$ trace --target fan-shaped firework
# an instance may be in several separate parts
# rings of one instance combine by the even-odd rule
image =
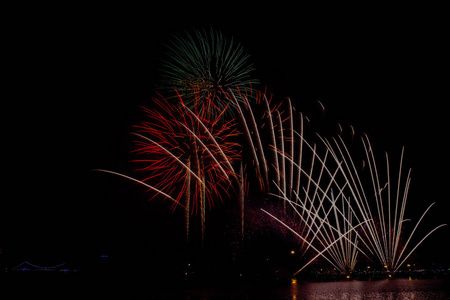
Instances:
[[[294,118],[294,110],[289,99],[284,103],[273,103],[272,97],[267,97],[265,93],[254,92],[250,89],[245,89],[236,94],[230,92],[229,96],[233,99],[250,149],[254,167],[258,176],[262,190],[275,199],[282,201],[282,207],[281,214],[277,217],[272,213],[265,212],[293,232],[302,240],[301,251],[305,254],[309,249],[313,249],[343,272],[351,272],[355,265],[358,252],[356,228],[363,224],[354,224],[348,198],[341,193],[342,188],[335,178],[338,171],[338,166],[327,166],[330,162],[334,163],[333,159],[327,161],[327,152],[323,158],[316,151],[316,145],[312,146],[304,139],[303,124],[303,115],[299,113],[298,118]],[[299,226],[295,229],[286,224],[282,219],[293,218],[287,223],[298,222]],[[253,105],[248,101],[249,97],[255,99]],[[339,192],[333,195],[332,186]],[[289,208],[295,214],[286,214]],[[298,125],[294,126],[294,119],[298,119]],[[298,128],[298,133],[294,128]]]
[[[404,236],[408,241],[402,246],[400,240],[402,236],[405,219],[405,213],[411,177],[411,169],[404,180],[403,175],[403,150],[400,159],[397,182],[391,180],[391,169],[388,155],[386,154],[386,170],[385,185],[379,183],[383,176],[378,170],[373,150],[367,136],[362,139],[370,173],[370,181],[367,185],[363,184],[361,172],[355,166],[354,161],[347,147],[341,138],[333,139],[333,143],[323,140],[336,161],[341,161],[341,174],[345,177],[346,185],[355,202],[352,206],[355,216],[359,219],[366,220],[366,225],[360,235],[360,240],[368,251],[380,261],[387,270],[392,273],[396,272],[421,243],[433,232],[447,224],[441,224],[430,231],[410,250],[408,248],[418,226],[434,203],[429,206],[422,215],[409,235]],[[373,200],[372,204],[369,200]]]
[[[274,181],[275,192],[269,194],[282,201],[284,213],[279,214],[263,211],[292,232],[301,240],[299,252],[304,256],[309,250],[313,250],[316,254],[313,258],[298,271],[299,272],[317,258],[321,256],[343,273],[351,273],[355,266],[357,257],[359,252],[365,253],[359,248],[357,238],[357,229],[364,224],[366,220],[356,220],[352,211],[350,198],[344,192],[346,184],[340,174],[340,164],[330,157],[328,149],[319,155],[316,145],[312,145],[304,139],[303,128],[303,115],[299,114],[298,123],[299,132],[292,129],[294,121],[291,117],[287,132],[293,131],[286,136],[295,136],[294,140],[290,138],[281,139],[275,144],[279,147],[271,146],[277,153],[281,162],[280,175]],[[286,213],[290,210],[294,213]]]
[[[284,183],[275,185],[279,193],[272,195],[288,203],[301,223],[300,229],[291,227],[279,217],[266,211],[265,212],[299,237],[305,246],[304,251],[312,249],[318,254],[302,268],[298,272],[319,256],[323,257],[336,268],[347,274],[352,272],[359,251],[370,258],[377,258],[391,274],[396,272],[421,243],[433,232],[446,224],[439,225],[430,231],[409,250],[407,250],[419,225],[433,204],[428,207],[409,234],[404,237],[408,240],[402,246],[400,242],[402,236],[407,197],[410,183],[410,171],[402,185],[403,153],[402,151],[396,186],[391,183],[391,173],[388,156],[386,155],[387,182],[384,186],[380,185],[381,175],[378,171],[373,152],[367,136],[363,139],[363,143],[370,173],[370,179],[366,184],[373,187],[372,193],[362,180],[362,176],[355,166],[353,159],[342,138],[332,139],[332,142],[319,136],[325,147],[325,152],[322,156],[317,153],[315,145],[311,146],[300,134],[296,133],[300,138],[301,143],[298,164],[282,148],[277,150],[289,163],[294,165],[301,175],[297,177],[297,187],[302,177],[302,192],[291,190],[293,197],[289,197]],[[305,149],[310,151],[309,166],[303,165],[301,157],[305,155]],[[289,173],[282,173],[280,178],[289,178]],[[374,200],[373,204],[368,200]]]
[[[232,39],[227,39],[219,32],[210,29],[209,31],[203,30],[195,30],[191,33],[186,31],[183,35],[175,35],[170,43],[167,44],[167,58],[162,62],[161,75],[162,86],[171,90],[175,88],[182,96],[185,101],[187,106],[192,108],[192,103],[194,95],[201,101],[206,101],[206,107],[215,108],[221,111],[229,104],[229,101],[223,97],[223,90],[230,89],[237,91],[236,89],[258,81],[251,78],[251,73],[254,69],[252,65],[248,61],[249,55],[244,54],[243,47]]]
[[[271,213],[265,212],[297,235],[302,241],[302,252],[306,253],[309,249],[313,250],[323,257],[343,273],[352,273],[359,252],[368,257],[377,257],[389,271],[395,272],[426,237],[444,224],[437,227],[431,231],[408,252],[406,250],[423,216],[416,225],[402,248],[399,243],[401,234],[410,179],[409,173],[401,196],[401,172],[403,153],[401,160],[396,195],[391,195],[389,162],[387,158],[387,200],[381,197],[381,187],[373,153],[367,138],[363,140],[369,168],[371,173],[371,180],[364,184],[361,181],[359,171],[355,168],[352,157],[340,136],[331,143],[326,139],[318,136],[324,152],[320,155],[316,145],[312,145],[305,139],[303,129],[303,114],[298,115],[298,126],[294,126],[294,117],[291,103],[272,105],[264,93],[254,93],[249,89],[229,94],[236,106],[253,160],[253,164],[258,175],[263,189],[276,199],[280,199],[283,204],[283,213],[278,217]],[[284,218],[297,219],[300,224],[295,230],[282,220]],[[261,106],[265,108],[253,110],[248,98],[250,94],[256,100],[254,106]],[[374,193],[375,203],[371,205],[366,197]],[[373,186],[375,192],[370,193],[365,185]],[[294,214],[286,214],[287,203]],[[299,127],[298,133],[293,127]]]

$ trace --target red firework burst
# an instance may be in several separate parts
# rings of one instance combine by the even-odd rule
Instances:
[[[235,120],[223,122],[221,117],[229,107],[219,111],[217,107],[209,106],[214,101],[197,101],[197,97],[189,109],[181,97],[169,101],[160,96],[153,98],[154,108],[142,108],[148,118],[139,125],[135,126],[137,139],[135,143],[137,147],[135,151],[139,158],[133,161],[144,165],[137,169],[147,175],[142,181],[172,196],[176,201],[173,208],[184,199],[184,206],[192,208],[191,213],[204,210],[205,203],[212,207],[216,199],[221,199],[228,191],[236,175],[233,166],[235,160],[240,158],[241,149],[235,138],[240,134],[235,127]]]

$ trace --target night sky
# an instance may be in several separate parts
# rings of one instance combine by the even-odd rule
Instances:
[[[144,116],[139,107],[150,103],[158,75],[158,63],[163,54],[162,45],[174,33],[187,29],[212,26],[241,42],[256,68],[254,75],[280,100],[290,97],[295,107],[311,117],[311,128],[329,136],[337,133],[337,121],[348,134],[350,123],[356,130],[356,137],[367,132],[375,149],[382,157],[385,150],[397,159],[405,145],[405,165],[413,169],[407,212],[416,218],[433,202],[437,202],[420,227],[426,229],[449,221],[448,171],[450,167],[448,152],[448,65],[447,21],[437,8],[408,7],[362,8],[338,13],[334,8],[288,13],[288,6],[277,13],[269,7],[262,7],[257,11],[227,10],[223,13],[179,13],[169,10],[150,8],[137,14],[117,8],[75,9],[61,8],[59,13],[49,13],[46,8],[13,11],[6,29],[8,54],[4,56],[7,77],[2,109],[3,196],[0,205],[0,246],[7,265],[28,259],[44,265],[63,261],[88,262],[103,253],[116,253],[123,261],[134,263],[148,253],[176,252],[177,240],[183,233],[179,214],[170,212],[170,203],[145,201],[151,196],[134,184],[90,170],[101,168],[132,174],[132,138],[129,133]],[[433,261],[447,263],[449,227],[434,233],[418,251],[420,257],[432,257]],[[325,117],[320,115],[317,100],[325,106]],[[363,147],[355,139],[354,147],[359,151]]]

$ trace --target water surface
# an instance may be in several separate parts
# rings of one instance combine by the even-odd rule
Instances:
[[[167,290],[151,297],[151,299],[187,299],[191,300],[232,299],[269,299],[316,300],[320,299],[325,300],[335,300],[339,299],[356,300],[368,299],[381,300],[411,299],[420,300],[446,300],[450,299],[450,280],[419,280],[397,279],[391,279],[389,280],[365,281],[314,282],[301,282],[293,280],[290,284],[282,285],[269,285],[245,286],[205,288],[188,288]]]

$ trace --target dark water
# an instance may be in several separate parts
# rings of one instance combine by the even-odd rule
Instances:
[[[203,300],[226,299],[243,299],[247,300],[262,299],[272,299],[307,300],[311,299],[335,300],[339,299],[358,300],[364,299],[385,300],[405,299],[450,300],[450,279],[420,279],[416,280],[400,279],[361,281],[354,280],[331,282],[322,282],[288,281],[281,283],[239,283],[229,284],[219,281],[211,285],[212,279],[207,287],[201,284],[192,284],[184,282],[165,280],[158,283],[151,279],[123,274],[116,276],[90,276],[86,277],[74,276],[46,276],[31,274],[31,276],[11,276],[4,278],[0,278],[0,299],[29,299],[41,297],[47,299],[84,299],[88,298],[103,299],[158,299]],[[2,294],[10,296],[2,298]]]
[[[292,282],[288,284],[280,286],[250,286],[210,288],[187,288],[180,290],[173,289],[160,292],[150,297],[150,299],[182,299],[197,300],[226,299],[294,299],[298,300],[303,299],[307,300],[312,299],[334,300],[339,299],[357,300],[368,299],[380,300],[409,299],[446,300],[450,299],[450,280],[422,280],[392,279],[390,280],[368,281],[315,282]]]

